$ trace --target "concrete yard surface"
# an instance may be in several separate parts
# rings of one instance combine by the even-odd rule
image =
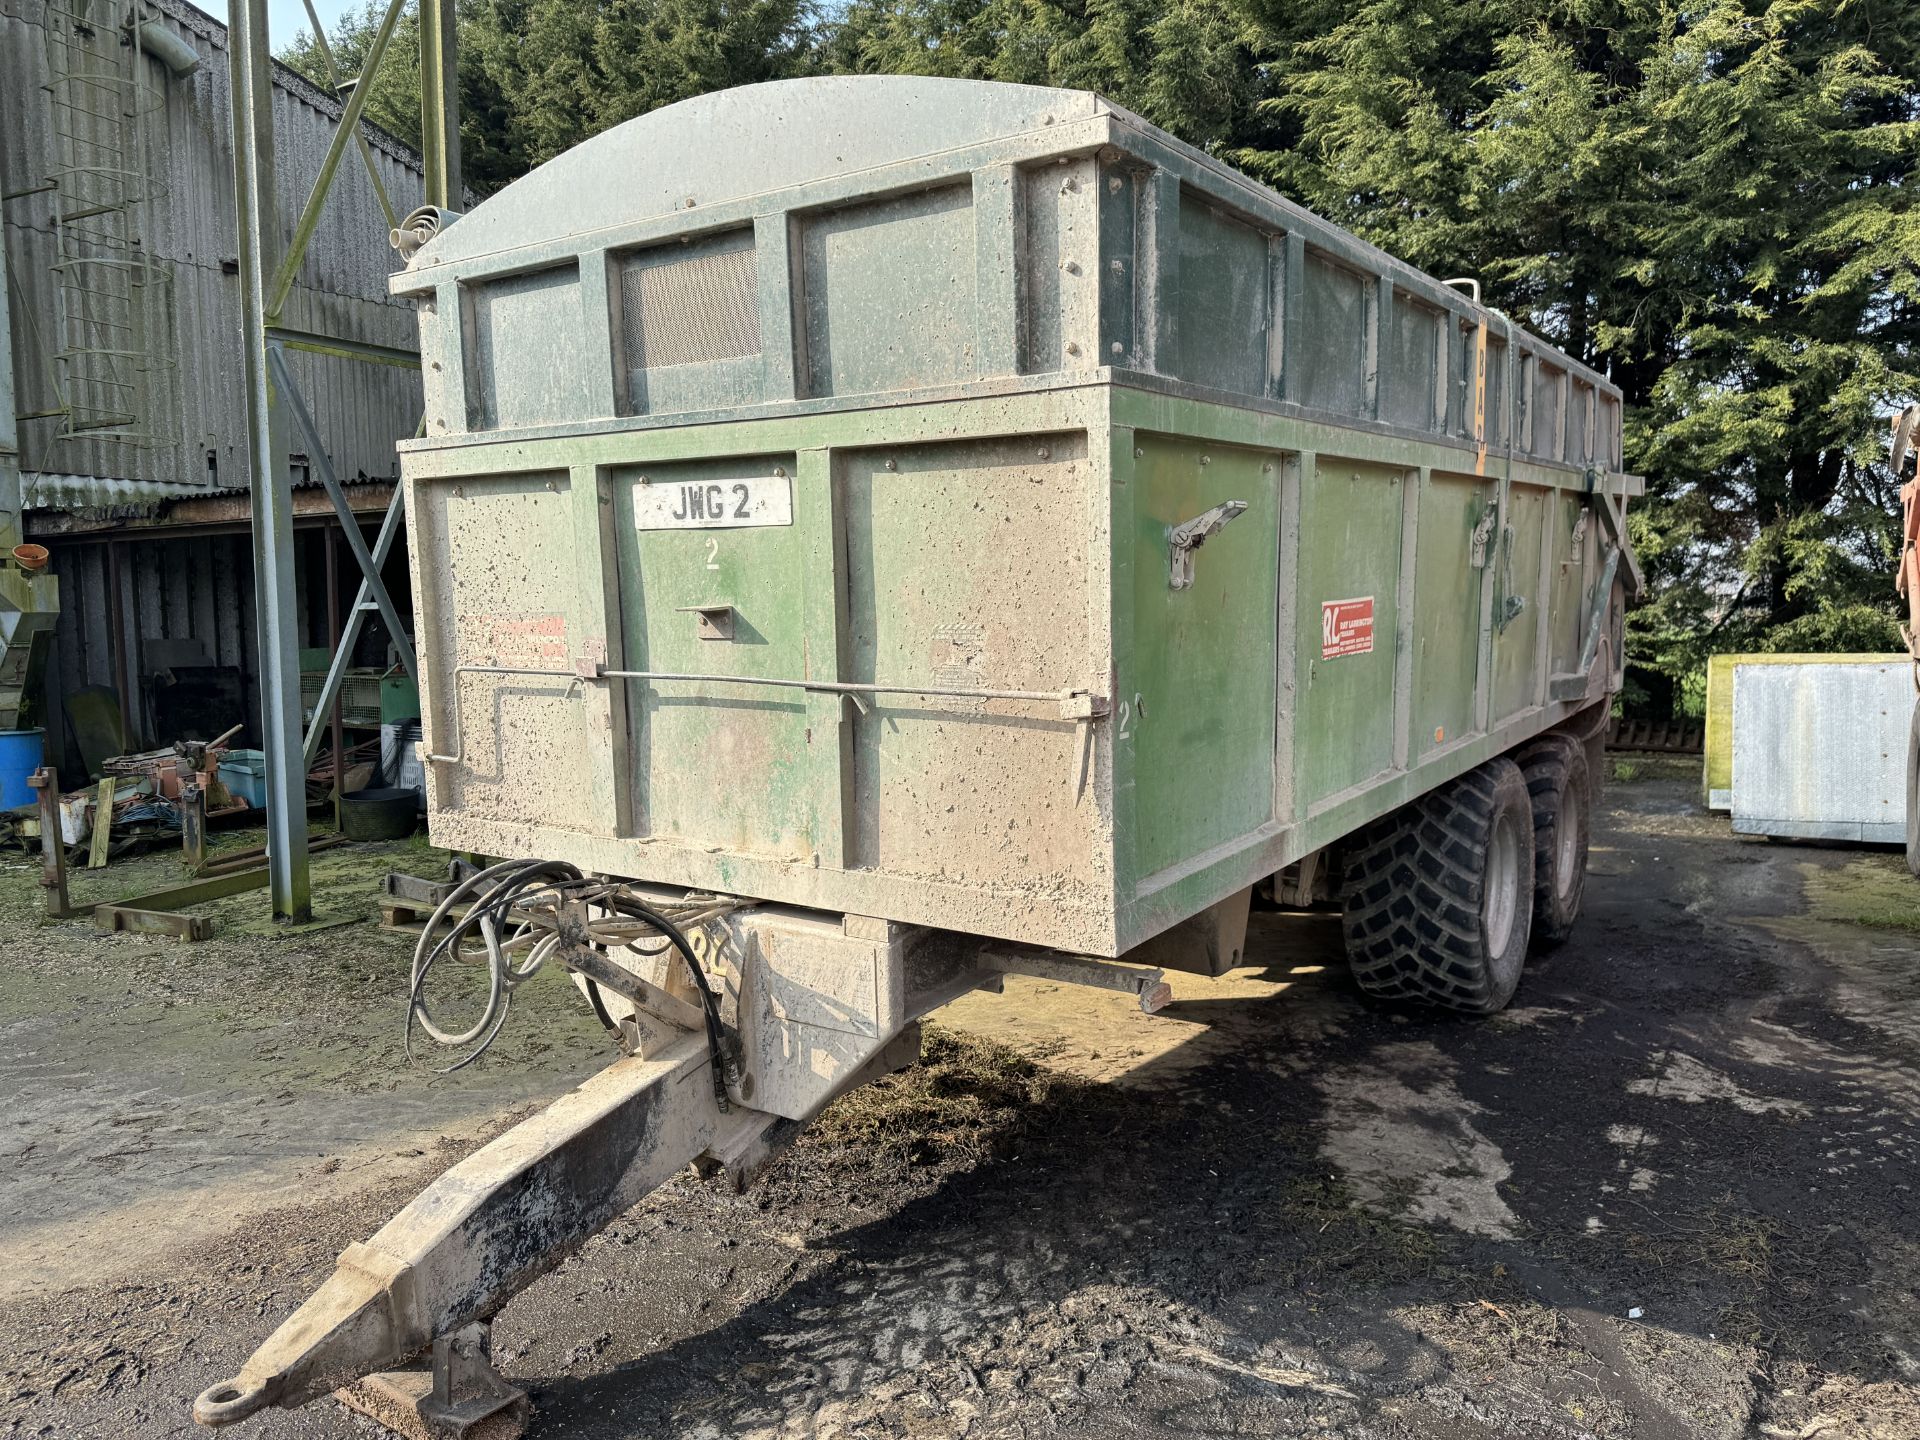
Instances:
[[[885,1436],[1691,1437],[1903,1440],[1920,1435],[1920,889],[1893,853],[1746,842],[1697,810],[1691,766],[1622,760],[1597,816],[1585,919],[1566,947],[1534,960],[1512,1010],[1480,1022],[1368,1003],[1343,972],[1334,917],[1255,914],[1244,969],[1218,981],[1175,976],[1172,1007],[1146,1018],[1123,996],[1019,979],[942,1011],[922,1065],[846,1099],[745,1197],[688,1175],[651,1197],[505,1309],[495,1327],[496,1359],[535,1399],[534,1438]],[[187,1437],[192,1396],[237,1365],[361,1238],[450,1162],[610,1058],[600,1028],[559,975],[521,991],[494,1054],[454,1076],[406,1060],[399,1040],[409,942],[365,922],[276,938],[259,895],[221,902],[222,932],[198,946],[39,923],[32,870],[10,862],[0,877],[0,1437]],[[420,847],[361,847],[315,857],[320,909],[370,915],[379,871],[439,863]],[[370,1424],[328,1401],[251,1421],[236,1437],[370,1437]],[[160,856],[78,879],[82,899],[128,894],[176,878]]]

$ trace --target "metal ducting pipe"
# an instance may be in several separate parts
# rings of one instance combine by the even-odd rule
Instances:
[[[444,229],[462,217],[460,212],[455,212],[431,205],[423,205],[410,212],[401,222],[399,227],[390,231],[390,243],[404,261],[410,262],[414,255]]]
[[[194,72],[202,62],[201,54],[188,40],[156,20],[148,20],[139,25],[139,46],[148,54],[161,61],[174,77],[183,77]]]

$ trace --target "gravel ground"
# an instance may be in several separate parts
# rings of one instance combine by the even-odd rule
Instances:
[[[687,1177],[656,1194],[505,1310],[496,1325],[496,1357],[535,1397],[534,1437],[898,1436],[1785,1437],[1920,1437],[1920,1170],[1920,891],[1892,854],[1741,842],[1696,808],[1691,768],[1638,761],[1599,814],[1586,918],[1572,942],[1535,962],[1512,1011],[1479,1024],[1367,1004],[1343,975],[1328,919],[1256,915],[1245,970],[1218,982],[1183,978],[1166,1017],[1142,1018],[1116,997],[1025,982],[951,1006],[919,1067],[843,1101],[747,1196]],[[598,1028],[560,983],[530,987],[489,1060],[452,1078],[405,1065],[396,1028],[407,944],[364,923],[271,942],[236,927],[197,947],[36,925],[30,873],[0,874],[0,1292],[0,1436],[184,1437],[191,1396],[236,1365],[360,1238],[449,1162],[604,1061]],[[369,1424],[326,1401],[235,1432],[264,1437],[369,1437]],[[428,856],[375,850],[325,856],[321,895],[364,898],[377,871]],[[164,883],[163,860],[88,877],[89,898]]]

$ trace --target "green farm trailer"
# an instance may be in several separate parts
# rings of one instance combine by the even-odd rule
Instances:
[[[196,1414],[215,1425],[342,1387],[395,1424],[509,1413],[521,1401],[485,1364],[485,1320],[613,1216],[693,1160],[746,1181],[838,1093],[913,1060],[920,1015],[1016,972],[1136,992],[1153,1009],[1166,968],[1216,974],[1239,964],[1250,902],[1342,905],[1354,975],[1375,994],[1485,1014],[1508,1003],[1529,948],[1563,939],[1578,913],[1600,734],[1620,678],[1623,605],[1639,582],[1625,535],[1619,391],[1478,300],[1476,285],[1426,277],[1091,94],[973,82],[867,76],[780,82],[688,100],[591,139],[463,216],[417,211],[395,236],[408,261],[391,288],[418,305],[426,390],[424,437],[402,444],[433,841],[505,859],[447,893],[415,956],[415,1020],[470,1053],[499,1028],[512,987],[541,964],[564,965],[623,1053],[604,1073],[452,1170],[363,1246]],[[488,984],[478,1024],[438,1022],[427,980],[465,959]],[[360,1378],[434,1346],[427,1378]]]

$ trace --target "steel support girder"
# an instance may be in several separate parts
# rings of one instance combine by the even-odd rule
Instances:
[[[349,549],[361,571],[364,591],[369,589],[410,679],[418,681],[417,665],[411,641],[358,527],[358,520],[335,473],[321,436],[287,367],[280,346],[269,343],[268,360],[273,379],[307,447],[308,463],[320,479],[333,503]],[[403,491],[396,486],[395,502]]]
[[[210,1387],[195,1401],[194,1419],[205,1426],[229,1425],[269,1406],[295,1407],[377,1370],[391,1366],[474,1320],[485,1319],[611,1221],[704,1152],[724,1130],[714,1091],[705,1035],[689,1035],[652,1057],[622,1059],[443,1174],[367,1242],[347,1247],[334,1274],[252,1355],[235,1378]]]
[[[397,228],[398,218],[381,179],[364,135],[355,125],[353,135],[366,172],[380,204],[389,228]],[[340,86],[340,78],[331,48],[326,39],[323,25],[312,0],[302,0],[312,28],[312,34],[330,83],[337,92]],[[368,67],[354,82],[356,88],[373,80],[372,70]]]
[[[303,753],[305,768],[312,768],[334,698],[338,694],[372,600],[370,585],[364,574],[339,643],[334,653],[304,740]],[[383,566],[396,540],[404,518],[404,488],[396,485],[371,552],[371,559],[376,572]]]
[[[241,303],[241,340],[246,408],[257,627],[260,647],[262,740],[266,763],[266,794],[271,902],[274,917],[304,922],[311,916],[311,889],[307,850],[305,767],[300,764],[301,721],[291,482],[283,422],[270,385],[266,333],[266,300],[275,244],[271,52],[268,48],[265,6],[256,0],[229,0],[231,107]]]
[[[456,0],[420,0],[420,37],[421,149],[423,158],[425,203],[447,211],[464,211],[458,99]]]
[[[266,319],[276,324],[315,230],[347,143],[359,135],[358,125],[372,90],[371,80],[377,70],[405,4],[405,0],[391,0],[368,52],[362,74],[347,102],[318,174],[294,230],[291,242],[275,271],[267,292]],[[231,8],[239,8],[245,0],[230,0]]]

